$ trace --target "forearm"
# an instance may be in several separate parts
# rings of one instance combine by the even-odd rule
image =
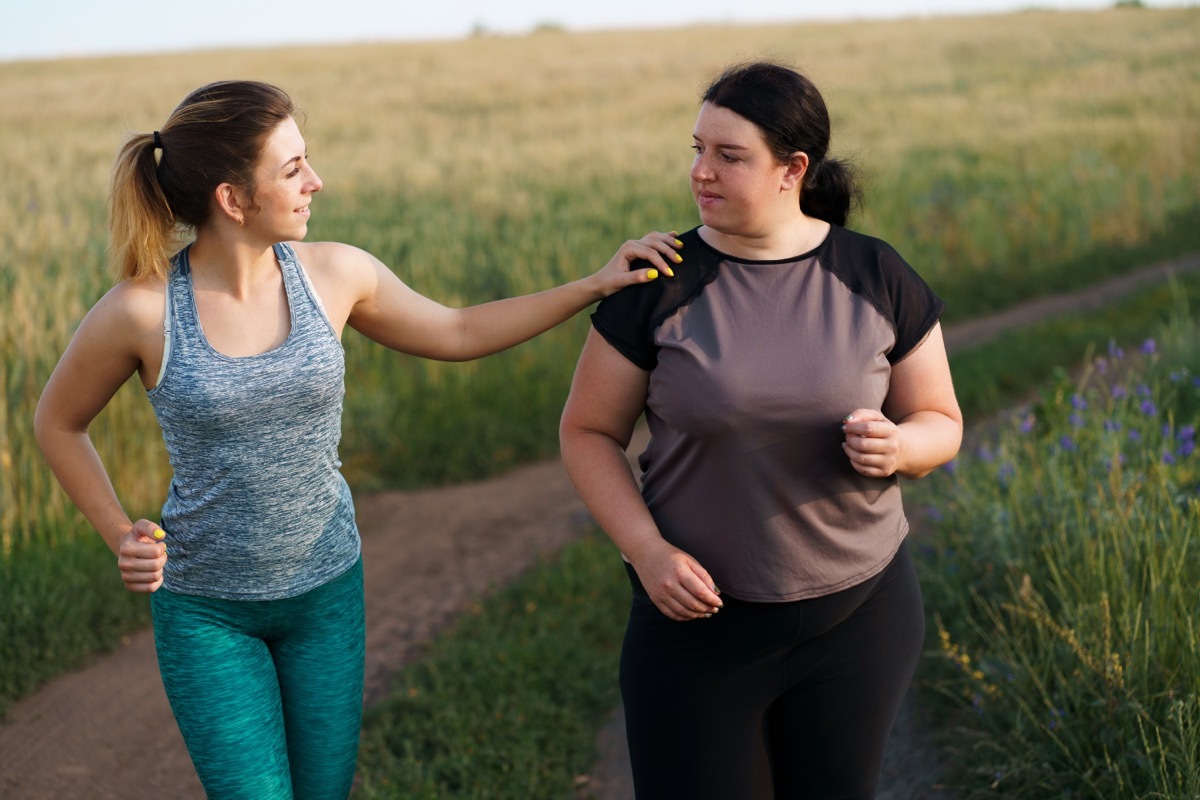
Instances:
[[[133,523],[122,507],[106,471],[94,446],[86,432],[75,432],[60,430],[47,430],[43,425],[37,432],[39,445],[56,478],[70,499],[101,536],[114,554],[118,554],[120,538],[129,531]]]
[[[594,275],[538,293],[494,301],[458,310],[459,334],[452,348],[444,354],[443,359],[450,361],[466,361],[499,352],[528,340],[560,324],[603,297],[603,293]]]
[[[576,429],[561,436],[562,456],[568,475],[592,516],[626,558],[634,563],[648,547],[662,544],[663,540],[639,490],[622,444],[606,434]]]
[[[907,479],[918,479],[953,459],[959,450],[963,430],[962,421],[937,411],[918,411],[896,423],[901,437],[896,473]]]

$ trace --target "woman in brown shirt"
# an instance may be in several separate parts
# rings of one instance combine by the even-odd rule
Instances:
[[[925,631],[920,590],[904,542],[908,530],[897,477],[918,478],[955,457],[963,430],[938,321],[945,305],[890,245],[844,227],[856,191],[850,169],[828,156],[830,118],[812,82],[788,67],[753,62],[727,71],[706,91],[696,124],[691,185],[702,225],[682,235],[684,260],[674,280],[624,289],[599,306],[560,425],[562,449],[569,474],[588,507],[625,557],[634,593],[622,658],[621,681],[637,798],[873,798],[888,733],[914,671]],[[642,413],[650,429],[640,489],[623,452]]]

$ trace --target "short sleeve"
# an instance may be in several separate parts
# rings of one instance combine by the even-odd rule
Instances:
[[[647,283],[630,285],[602,300],[591,317],[593,327],[604,337],[606,341],[631,362],[643,370],[651,370],[657,365],[657,348],[654,344],[651,318],[662,291],[658,280]]]
[[[889,363],[896,364],[920,346],[941,317],[945,309],[945,303],[907,262],[893,248],[887,247],[881,254],[881,263],[889,289],[889,296],[897,340],[888,355]]]
[[[654,330],[669,316],[696,299],[718,275],[721,256],[702,242],[697,227],[678,235],[682,244],[683,262],[674,267],[674,277],[662,277],[646,283],[631,285],[603,300],[591,317],[593,326],[613,347],[639,368],[650,371],[657,365],[658,346],[654,342]],[[642,261],[630,266],[634,270],[650,266],[649,262]]]
[[[894,344],[887,354],[888,363],[896,364],[908,355],[922,343],[944,312],[945,304],[922,278],[891,245],[880,239],[835,226],[831,231],[825,255],[825,266],[837,275],[853,292],[862,294],[891,324],[895,334]]]

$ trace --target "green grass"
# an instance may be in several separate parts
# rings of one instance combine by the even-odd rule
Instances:
[[[926,663],[925,681],[941,698],[939,732],[953,765],[951,783],[964,789],[963,797],[1195,798],[1200,791],[1200,636],[1195,575],[1200,566],[1200,460],[1193,448],[1200,417],[1200,330],[1194,317],[1178,314],[1139,346],[1104,348],[1079,371],[1064,370],[1041,388],[1037,401],[1010,419],[911,497],[929,506],[935,533],[919,548],[922,579],[936,642]]]
[[[398,675],[392,697],[368,712],[359,771],[361,786],[356,798],[476,798],[480,800],[532,800],[570,797],[576,778],[588,772],[595,758],[594,737],[602,719],[617,702],[617,661],[629,594],[627,578],[611,545],[599,536],[570,544],[555,559],[541,563],[515,583],[483,599],[432,647],[427,656]]]
[[[950,362],[960,406],[968,422],[986,417],[1001,409],[1024,403],[1061,368],[1087,359],[1087,352],[1104,353],[1109,342],[1136,343],[1166,323],[1181,306],[1200,307],[1200,274],[1192,273],[1177,277],[1164,284],[1141,288],[1115,304],[1085,312],[1069,313],[1008,333],[997,339],[950,355]]]
[[[148,626],[150,617],[148,597],[125,591],[115,568],[113,556],[98,536],[72,543],[20,548],[0,563],[0,718],[11,703],[59,672],[84,665],[96,652],[115,648],[129,631]]]

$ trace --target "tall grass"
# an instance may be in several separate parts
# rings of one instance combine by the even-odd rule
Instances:
[[[0,64],[0,170],[5,175],[0,220],[0,559],[17,559],[21,550],[69,547],[90,532],[54,484],[33,443],[30,422],[38,393],[79,320],[109,285],[104,276],[104,193],[110,161],[128,132],[153,130],[190,89],[217,78],[246,77],[279,82],[307,111],[306,138],[327,186],[315,202],[310,238],[345,240],[378,254],[417,290],[453,305],[547,287],[598,268],[622,240],[650,229],[684,229],[696,223],[686,184],[697,92],[722,65],[765,54],[797,63],[822,86],[835,118],[834,154],[855,157],[867,177],[868,203],[856,225],[893,242],[950,303],[950,321],[1200,247],[1200,101],[1193,90],[1200,70],[1198,11],[1187,10],[1028,13],[996,17],[575,34],[475,38],[459,42],[221,52],[219,60],[192,54]],[[343,456],[356,489],[471,479],[554,449],[554,428],[587,320],[582,319],[494,359],[467,365],[430,364],[384,351],[346,332],[349,374]],[[93,427],[94,439],[130,512],[154,516],[170,476],[155,422],[139,386],[130,383]],[[56,620],[78,618],[71,605],[40,597],[40,616]],[[121,591],[101,552],[95,580]],[[20,669],[41,670],[32,654]],[[0,606],[0,627],[14,613]]]
[[[1064,372],[1041,393],[1040,399],[935,478],[931,490],[938,519],[932,541],[921,549],[923,588],[939,639],[929,681],[955,709],[945,733],[966,797],[1194,798],[1200,795],[1200,603],[1194,578],[1200,566],[1200,458],[1194,448],[1200,417],[1200,328],[1193,317],[1182,316],[1157,339],[1147,339],[1136,354],[1114,345],[1093,360],[1081,378]]]
[[[569,797],[576,779],[593,766],[595,730],[618,699],[615,677],[629,591],[626,576],[608,541],[600,534],[569,545],[558,557],[537,565],[516,584],[503,589],[464,615],[453,629],[439,639],[428,656],[398,675],[392,696],[367,714],[360,762],[358,799],[476,798],[480,800],[528,800]]]

